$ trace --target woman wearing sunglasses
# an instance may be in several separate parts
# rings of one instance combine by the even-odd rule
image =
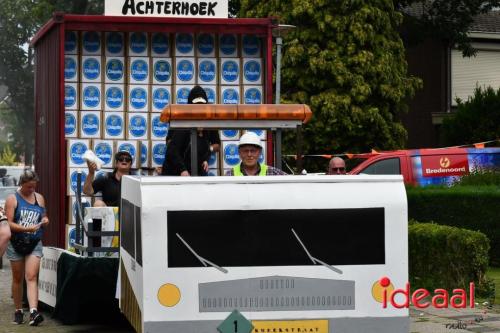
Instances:
[[[84,183],[83,190],[84,194],[89,195],[93,195],[98,192],[102,192],[102,200],[96,200],[94,204],[95,207],[115,206],[118,207],[120,203],[121,193],[121,179],[123,175],[131,175],[132,155],[127,151],[120,151],[115,154],[115,169],[111,172],[106,173],[103,177],[99,177],[95,179],[95,173],[97,169],[97,165],[93,162],[87,161],[89,171]]]

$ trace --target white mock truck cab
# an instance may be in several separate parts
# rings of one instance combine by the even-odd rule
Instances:
[[[251,332],[382,333],[409,332],[408,308],[383,307],[383,297],[396,286],[403,286],[408,280],[407,204],[402,176],[360,176],[202,177],[123,177],[122,184],[120,291],[120,308],[138,332],[159,333],[247,333]],[[391,285],[381,286],[381,277],[388,277]]]

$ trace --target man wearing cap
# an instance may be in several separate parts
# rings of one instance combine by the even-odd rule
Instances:
[[[345,161],[342,158],[338,157],[333,157],[329,162],[327,174],[330,175],[345,175],[346,173]]]
[[[171,130],[166,138],[167,148],[165,158],[162,168],[162,175],[179,176],[190,176],[191,168],[191,147],[190,130]],[[217,130],[205,130],[199,127],[197,138],[197,147],[198,175],[203,176],[208,175],[208,162],[212,152],[218,152],[220,148],[220,138]],[[204,89],[199,86],[195,86],[190,92],[188,99],[188,104],[208,104],[208,98]]]
[[[94,207],[116,206],[117,208],[120,204],[121,192],[121,179],[123,175],[131,175],[132,155],[127,151],[120,151],[115,154],[115,169],[111,172],[106,173],[105,175],[94,180],[95,174],[97,167],[95,163],[87,161],[88,169],[89,171],[84,183],[83,190],[84,194],[89,195],[100,192],[102,193],[102,200],[95,200]]]
[[[258,161],[262,151],[262,144],[260,139],[254,132],[247,132],[242,135],[239,141],[238,148],[239,156],[242,162],[226,173],[227,176],[259,176],[282,175],[287,175],[281,170],[264,164],[260,164]]]

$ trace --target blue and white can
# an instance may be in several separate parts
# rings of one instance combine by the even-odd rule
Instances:
[[[240,58],[220,58],[219,75],[220,79],[219,81],[221,85],[240,85]]]
[[[153,84],[170,85],[172,82],[172,62],[171,58],[152,58],[152,68],[151,72]]]
[[[90,148],[90,140],[82,139],[67,139],[67,161],[68,167],[82,167],[86,166],[86,162],[83,158],[83,154]]]
[[[65,137],[68,138],[74,138],[78,137],[78,111],[65,111]]]
[[[147,113],[127,113],[127,139],[140,140],[147,140],[149,135],[149,118]]]
[[[215,34],[209,33],[200,33],[202,34],[198,34],[196,40],[197,40],[196,47],[196,55],[199,57],[215,57]]]
[[[125,40],[124,33],[122,32],[118,32],[114,31],[116,32],[106,32],[105,35],[105,55],[108,56],[119,56],[121,57],[125,55],[125,51],[124,53],[125,47]]]
[[[149,107],[149,85],[129,85],[128,88],[129,92],[128,93],[128,111],[137,112],[147,112]]]
[[[156,32],[158,33],[153,33],[151,36],[151,43],[150,41],[151,49],[151,56],[154,57],[166,57],[170,56],[170,38],[168,33],[160,32]]]
[[[74,55],[65,55],[65,59],[64,61],[65,65],[64,70],[64,78],[65,82],[78,82],[79,74],[78,56]]]
[[[164,108],[171,104],[171,86],[160,86],[154,85],[152,86],[151,97],[151,108],[152,112],[162,112]]]
[[[81,111],[80,114],[80,138],[101,138],[101,111]]]
[[[128,68],[129,72],[129,83],[134,84],[148,84],[150,75],[149,62],[150,58],[144,57],[129,57],[129,64]]]
[[[232,168],[242,162],[241,161],[239,156],[238,145],[238,141],[223,141],[222,144],[222,153],[223,167],[224,169],[231,168]]]
[[[128,55],[131,56],[142,56],[147,57],[148,55],[148,40],[147,33],[145,32],[130,32],[128,38]]]
[[[189,57],[180,57],[175,59],[175,68],[176,82],[179,84],[194,84],[196,81],[196,73],[195,58]]]
[[[76,83],[65,83],[65,91],[64,102],[65,110],[78,110],[79,106],[79,99],[78,84]]]
[[[243,89],[243,104],[262,104],[264,100],[263,95],[263,91],[262,86],[244,86]]]
[[[106,139],[125,139],[125,134],[124,130],[125,128],[125,123],[124,112],[103,112],[103,137]]]
[[[238,55],[238,39],[236,34],[222,34],[220,35],[219,36],[219,57],[223,58],[226,57],[237,57]]]
[[[83,32],[82,33],[82,54],[83,56],[92,55],[101,55],[102,51],[101,32],[95,31],[85,31]]]
[[[105,83],[125,83],[125,57],[106,57],[105,64],[105,68],[103,69],[105,74]]]
[[[242,70],[243,84],[255,84],[257,85],[262,84],[262,58],[244,58],[242,62]]]
[[[239,86],[221,86],[220,89],[220,104],[240,104],[240,95]]]
[[[102,64],[101,57],[91,56],[82,56],[81,61],[82,62],[81,67],[81,75],[80,75],[82,82],[88,82],[101,83],[101,66]]]
[[[178,56],[191,57],[195,55],[194,48],[194,34],[192,33],[176,33],[175,38],[175,56]]]
[[[125,86],[122,84],[105,84],[104,95],[104,106],[105,104],[104,111],[124,111],[125,99]]]
[[[197,83],[201,85],[216,85],[218,73],[217,68],[217,62],[216,58],[198,58],[197,73],[198,71]]]
[[[81,83],[81,110],[102,110],[102,91],[101,84],[95,83]]]

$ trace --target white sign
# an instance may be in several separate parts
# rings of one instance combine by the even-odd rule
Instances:
[[[207,1],[191,0],[152,1],[130,0],[105,0],[105,15],[110,16],[136,16],[159,17],[185,17],[208,18],[228,18],[228,0],[205,0]]]
[[[40,301],[54,308],[56,304],[57,278],[57,266],[60,255],[64,252],[72,255],[77,256],[75,254],[64,250],[59,248],[49,247],[43,247],[43,256],[41,261],[38,284],[39,298]]]

